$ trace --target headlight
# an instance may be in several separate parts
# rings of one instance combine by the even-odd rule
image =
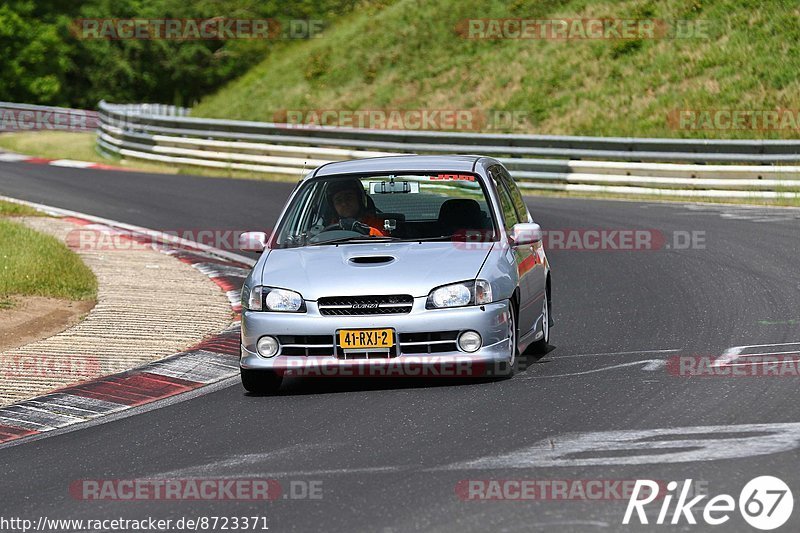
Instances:
[[[290,290],[260,286],[254,286],[247,292],[243,289],[242,302],[243,306],[246,310],[255,311],[294,312],[305,312],[306,308],[303,298],[299,293]]]
[[[292,312],[305,311],[303,299],[299,293],[290,290],[265,288],[269,291],[264,298],[266,311]]]
[[[483,305],[492,301],[492,295],[491,286],[487,280],[472,280],[464,282],[447,285],[435,289],[429,294],[426,305],[427,309],[458,307],[470,305]]]

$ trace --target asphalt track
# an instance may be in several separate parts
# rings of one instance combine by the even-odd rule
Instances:
[[[440,379],[292,380],[277,397],[248,397],[238,384],[139,415],[0,450],[0,516],[31,518],[172,518],[206,516],[264,516],[271,531],[635,531],[708,530],[705,525],[653,526],[661,504],[647,506],[651,526],[621,526],[627,500],[464,501],[455,490],[467,480],[694,480],[711,494],[738,494],[747,481],[761,475],[777,475],[794,490],[794,515],[780,531],[796,531],[800,527],[799,410],[798,377],[678,377],[669,373],[664,361],[677,355],[719,356],[734,346],[800,342],[800,211],[527,197],[534,218],[546,229],[650,229],[662,232],[670,243],[674,231],[704,231],[705,248],[622,251],[551,250],[555,321],[552,351],[506,381],[456,382]],[[0,163],[0,194],[61,207],[155,229],[255,229],[271,227],[292,185],[260,182],[75,169]],[[82,479],[164,478],[268,477],[279,480],[288,494],[290,483],[321,482],[322,499],[281,498],[271,502],[78,501],[68,494],[69,483]],[[599,452],[594,445],[604,439],[617,442],[636,437],[646,444],[638,448]],[[735,510],[721,531],[754,531]],[[773,353],[800,349],[798,345],[741,350]],[[676,444],[657,451],[660,438]],[[659,429],[661,437],[632,432]],[[702,523],[702,506],[693,516]]]

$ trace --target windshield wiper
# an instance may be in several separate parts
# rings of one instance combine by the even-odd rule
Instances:
[[[362,236],[349,236],[335,239],[312,243],[309,243],[308,246],[314,246],[332,244],[338,244],[348,242],[363,242],[367,243],[372,242],[397,241],[402,239],[397,237],[387,236],[376,236],[372,237]]]
[[[406,239],[411,242],[419,242],[442,241],[448,241],[452,240],[457,237],[464,237],[463,235],[457,234],[453,234],[449,235],[444,235],[433,237]],[[474,241],[467,239],[459,238],[456,242],[462,242],[473,243],[477,244],[487,242],[493,242],[494,238],[492,237],[485,240],[481,239]]]
[[[421,238],[408,239],[408,241],[413,242],[419,242],[442,241],[448,241],[452,239],[456,235],[441,235],[441,236]]]

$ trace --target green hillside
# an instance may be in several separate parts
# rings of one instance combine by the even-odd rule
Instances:
[[[692,137],[798,137],[799,129],[790,121],[775,129],[769,125],[733,130],[720,121],[716,129],[689,129],[672,126],[667,117],[678,110],[708,110],[731,109],[749,111],[788,109],[796,121],[800,108],[800,9],[794,0],[665,0],[661,1],[521,0],[506,2],[495,0],[397,0],[384,7],[374,1],[338,20],[319,38],[287,45],[212,96],[204,98],[194,111],[195,116],[271,121],[292,110],[405,110],[412,109],[503,110],[515,112],[522,125],[500,124],[500,129],[548,134]],[[631,19],[690,20],[705,31],[705,38],[609,39],[564,40],[540,39],[464,39],[465,20],[489,18],[560,19]]]

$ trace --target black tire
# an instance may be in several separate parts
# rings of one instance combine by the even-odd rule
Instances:
[[[547,353],[549,347],[550,335],[550,323],[551,303],[549,299],[545,296],[543,308],[543,337],[539,340],[532,343],[529,351],[533,354],[542,355]]]
[[[272,371],[266,370],[262,370],[244,369],[240,369],[242,384],[247,391],[254,394],[263,395],[273,394],[277,392],[283,380],[282,376]]]
[[[519,364],[519,359],[521,355],[516,345],[519,338],[519,334],[517,320],[517,310],[513,300],[509,302],[509,308],[511,312],[510,328],[513,332],[512,348],[514,353],[508,362],[497,362],[494,375],[502,380],[511,378],[514,376],[516,364]]]

